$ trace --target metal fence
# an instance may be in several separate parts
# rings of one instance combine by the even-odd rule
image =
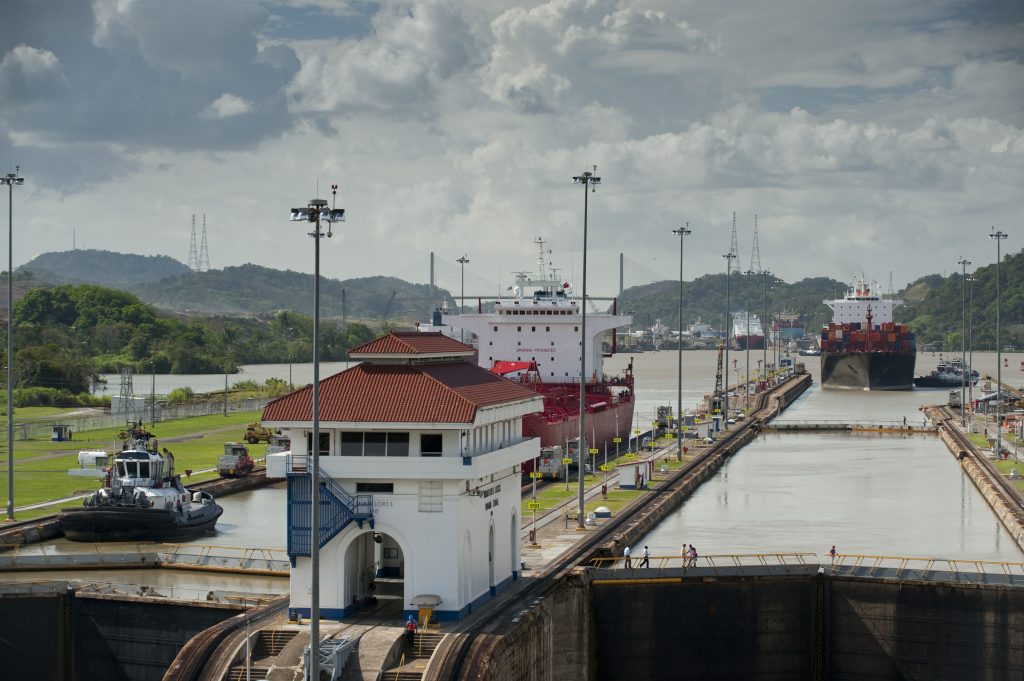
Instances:
[[[139,421],[147,423],[218,414],[224,413],[225,406],[223,401],[175,405],[159,404],[153,409],[140,407],[123,411],[119,413],[62,416],[51,420],[15,424],[15,429],[19,440],[39,439],[49,439],[55,424],[67,425],[71,429],[72,434],[90,430],[125,426],[129,421]],[[254,398],[238,401],[228,401],[227,412],[261,411],[272,398]]]

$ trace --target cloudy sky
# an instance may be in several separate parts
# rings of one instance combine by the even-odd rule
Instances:
[[[566,279],[580,278],[584,196],[570,178],[595,165],[604,182],[589,202],[588,267],[590,292],[611,295],[618,285],[618,256],[625,253],[625,286],[678,276],[679,243],[670,231],[688,221],[694,234],[685,243],[685,278],[722,271],[736,212],[741,267],[750,268],[754,214],[758,216],[760,264],[788,281],[822,274],[846,280],[859,273],[899,287],[924,274],[957,270],[960,255],[981,266],[996,259],[990,226],[1009,232],[1003,252],[1021,250],[1024,235],[1024,4],[1019,0],[532,0],[321,0],[0,0],[0,173],[20,165],[27,184],[14,190],[15,266],[44,252],[85,248],[167,255],[188,263],[192,216],[206,214],[210,267],[247,264],[312,272],[314,247],[304,225],[287,222],[288,210],[340,184],[339,201],[349,218],[322,247],[322,272],[333,279],[386,274],[425,284],[431,250],[437,254],[437,282],[457,292],[464,253],[466,295],[503,290],[513,271],[533,268],[536,237],[544,237]]]

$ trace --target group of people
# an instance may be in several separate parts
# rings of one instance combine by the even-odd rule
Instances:
[[[699,555],[697,549],[691,544],[683,543],[680,550],[680,557],[684,567],[696,567]],[[631,547],[626,545],[623,552],[624,562],[624,567],[632,570]],[[642,559],[637,567],[649,567],[649,559],[650,555],[648,546],[643,546]],[[831,548],[827,553],[831,560],[835,560],[839,555],[834,544]]]
[[[644,545],[642,553],[642,559],[637,567],[649,567],[649,561],[650,555],[648,546]],[[627,545],[624,549],[624,561],[626,569],[632,569],[631,548]]]

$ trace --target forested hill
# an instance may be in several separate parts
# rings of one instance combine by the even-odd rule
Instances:
[[[70,251],[44,253],[18,268],[17,272],[31,272],[36,279],[52,284],[97,284],[105,287],[134,292],[135,287],[151,281],[180,276],[191,272],[187,266],[167,256],[148,256],[125,254],[102,250],[83,249]]]
[[[767,306],[769,319],[773,313],[784,310],[799,314],[811,333],[831,318],[831,310],[821,302],[846,293],[847,284],[825,277],[809,278],[790,284],[769,275],[759,274],[749,275],[733,273],[727,289],[727,276],[723,273],[703,276],[683,284],[683,327],[688,326],[699,318],[716,329],[724,329],[727,294],[732,312],[746,310],[763,318]],[[671,328],[678,328],[679,281],[663,281],[627,289],[619,302],[619,311],[633,313],[636,326],[649,327],[658,319]]]
[[[995,349],[996,297],[996,264],[992,263],[968,272],[968,281],[964,281],[959,271],[949,276],[929,275],[914,282],[903,292],[906,303],[902,310],[902,315],[916,332],[919,343],[940,343],[947,350],[959,350],[964,312],[972,332],[970,338],[975,349]],[[1000,305],[1001,345],[1024,348],[1024,251],[1004,256],[1000,269]]]
[[[144,256],[96,250],[74,250],[44,254],[18,268],[19,275],[30,275],[40,284],[95,284],[128,292],[161,309],[211,315],[261,315],[280,310],[289,310],[311,315],[313,306],[313,275],[286,270],[282,271],[250,264],[195,273],[182,263],[165,256]],[[345,280],[321,279],[321,312],[323,316],[364,320],[376,326],[408,325],[427,320],[430,312],[443,302],[454,307],[455,301],[446,290],[436,290],[432,295],[428,284],[413,284],[397,278],[379,276]]]

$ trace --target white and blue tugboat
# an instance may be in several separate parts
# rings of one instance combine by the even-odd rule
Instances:
[[[61,509],[58,518],[65,536],[72,541],[162,541],[183,539],[212,530],[223,510],[209,493],[201,491],[192,492],[185,488],[174,471],[174,457],[168,450],[158,451],[156,440],[130,440],[115,458],[105,486],[85,499],[82,507]]]

